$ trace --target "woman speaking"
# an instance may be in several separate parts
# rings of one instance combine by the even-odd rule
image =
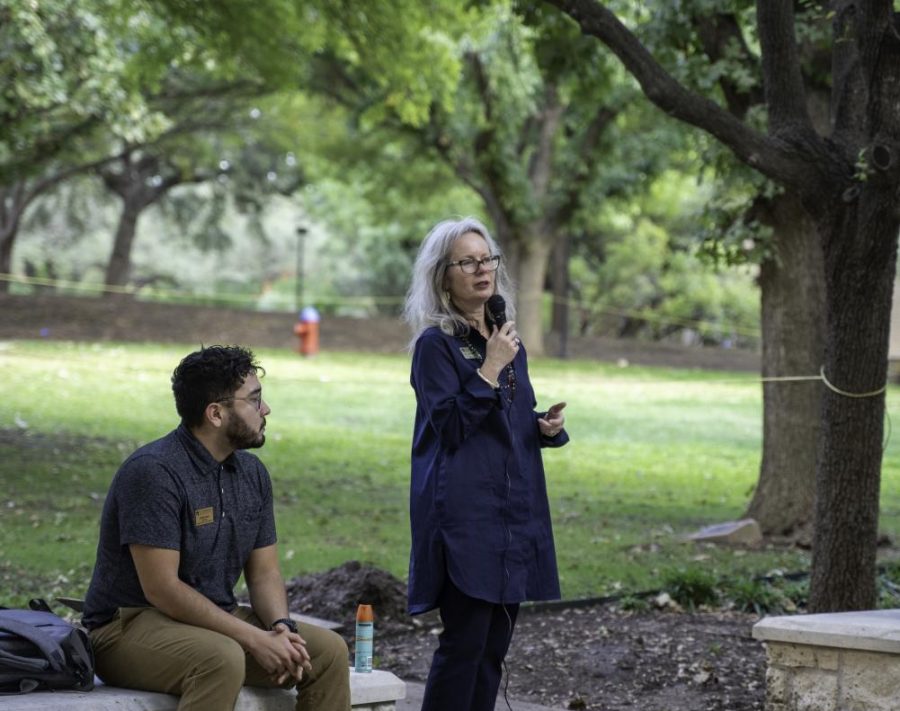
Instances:
[[[412,615],[439,608],[443,626],[428,677],[422,711],[493,711],[519,604],[527,600],[559,599],[560,594],[541,448],[561,446],[567,442],[561,402],[539,413],[528,376],[526,355],[515,328],[508,276],[499,249],[484,225],[472,218],[441,222],[432,229],[419,249],[404,314],[413,331],[411,382],[417,401],[412,447],[410,507],[412,541],[407,602]]]

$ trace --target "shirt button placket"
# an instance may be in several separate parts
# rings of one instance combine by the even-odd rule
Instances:
[[[223,519],[226,515],[224,501],[224,488],[221,484],[221,477],[223,470],[222,464],[221,466],[220,464],[218,472],[219,476],[220,494],[220,503],[222,511],[222,517]]]

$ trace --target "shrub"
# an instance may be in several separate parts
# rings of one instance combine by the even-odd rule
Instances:
[[[695,567],[672,569],[663,575],[663,589],[678,603],[684,607],[692,610],[701,605],[715,605],[718,601],[717,579],[713,574],[701,568]]]
[[[619,602],[619,608],[624,611],[631,612],[647,612],[650,608],[650,604],[646,598],[634,595],[624,595]]]
[[[770,612],[781,612],[785,610],[787,601],[781,592],[764,581],[750,579],[737,581],[729,583],[725,590],[725,596],[732,601],[736,609],[747,612],[754,612],[759,615]]]
[[[793,607],[786,607],[787,611],[793,612],[799,609],[804,609],[808,606],[809,590],[809,579],[805,578],[800,580],[791,582],[785,582],[781,590],[783,596]]]

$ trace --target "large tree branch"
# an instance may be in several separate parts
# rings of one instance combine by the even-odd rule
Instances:
[[[867,166],[870,176],[881,175],[897,176],[900,172],[900,132],[896,118],[896,106],[900,98],[900,40],[890,0],[841,0],[835,3],[833,24],[835,41],[832,75],[833,79],[834,135],[846,148],[848,160],[855,161],[861,157],[861,164]]]
[[[762,64],[770,133],[778,135],[785,131],[795,132],[798,128],[805,132],[815,133],[806,108],[804,86],[794,32],[794,14],[792,1],[757,0],[757,21],[762,51]]]
[[[27,179],[19,179],[8,185],[0,186],[0,203],[2,203],[2,219],[0,219],[0,242],[6,241],[14,232],[27,207],[40,195],[54,186],[61,183],[77,174],[89,172],[97,169],[110,162],[120,159],[124,153],[114,155],[65,168],[48,174],[29,185]]]
[[[480,56],[474,52],[466,52],[465,60],[470,69],[486,119],[484,128],[476,134],[473,144],[473,154],[475,163],[478,167],[478,172],[482,181],[476,189],[488,207],[489,212],[505,213],[502,207],[506,181],[505,177],[499,169],[496,127],[496,113],[489,79]],[[430,120],[435,121],[436,117],[433,112]]]
[[[16,151],[12,160],[6,163],[0,164],[0,180],[6,181],[22,179],[33,172],[35,168],[52,160],[61,153],[79,137],[91,133],[100,123],[100,118],[96,116],[90,116],[77,123],[65,126],[58,132],[42,136],[36,141],[26,148]]]
[[[837,6],[834,15],[833,24],[834,46],[831,71],[832,83],[832,108],[833,136],[839,143],[851,146],[862,144],[867,122],[866,110],[867,99],[864,82],[862,78],[856,42],[850,40],[855,30],[855,6]]]
[[[554,145],[564,111],[564,107],[560,103],[557,89],[555,85],[549,84],[545,87],[543,108],[540,114],[539,129],[535,151],[532,155],[528,168],[528,173],[534,199],[542,201],[546,195],[552,172],[553,167]]]
[[[583,134],[580,146],[580,151],[585,163],[592,165],[597,163],[590,158],[598,146],[602,135],[615,119],[618,115],[621,109],[608,106],[601,106],[597,110],[587,128]]]
[[[460,157],[454,156],[452,143],[442,130],[435,107],[432,108],[427,128],[417,128],[397,121],[392,128],[397,131],[408,135],[426,149],[431,150],[451,169],[458,178],[481,198],[498,231],[498,234],[507,234],[510,229],[506,211],[502,204],[500,196],[474,165]]]
[[[564,180],[566,187],[563,197],[549,213],[546,220],[549,232],[554,233],[561,226],[567,224],[581,204],[581,200],[586,194],[583,189],[587,184],[599,163],[594,157],[594,153],[598,146],[602,135],[611,124],[619,112],[618,108],[603,106],[598,109],[582,136],[579,147],[580,160],[573,175],[566,176]]]
[[[313,92],[321,94],[350,111],[357,117],[363,114],[370,108],[384,101],[385,97],[383,92],[375,92],[370,84],[364,80],[357,79],[341,61],[328,53],[320,52],[311,57],[309,72],[304,85]]]
[[[271,91],[264,83],[251,80],[243,80],[210,84],[191,85],[189,77],[187,82],[181,83],[172,81],[159,92],[148,97],[148,102],[165,102],[180,105],[189,101],[235,97],[250,98],[264,96]]]
[[[505,214],[499,197],[488,184],[480,180],[473,166],[461,159],[454,157],[451,150],[452,146],[450,142],[446,140],[432,111],[428,132],[412,127],[407,124],[400,124],[394,127],[398,131],[407,133],[427,148],[433,149],[458,178],[480,196],[490,214],[496,223],[505,222]]]
[[[868,91],[869,136],[875,137],[884,132],[895,132],[897,123],[896,100],[900,93],[900,35],[894,23],[894,16],[891,0],[859,0],[856,5],[857,27],[857,43],[863,77]],[[898,136],[891,136],[896,140]]]
[[[469,51],[464,54],[464,58],[472,73],[472,76],[480,98],[488,125],[492,125],[495,119],[495,115],[493,97],[490,88],[490,83],[482,61],[477,52]]]
[[[757,74],[758,68],[756,59],[745,41],[739,22],[733,14],[717,13],[711,16],[705,15],[694,15],[692,21],[704,52],[712,62],[720,62],[737,51],[737,58],[750,73]],[[764,95],[759,87],[744,88],[740,86],[728,76],[723,74],[719,81],[729,111],[742,120],[751,106],[764,103]]]
[[[98,172],[106,187],[120,197],[131,209],[140,211],[157,202],[174,187],[182,185],[203,183],[222,173],[222,170],[208,171],[202,169],[183,171],[164,156],[148,153],[137,155],[133,153],[121,157],[122,167],[120,171],[102,170]],[[150,181],[153,176],[158,177],[158,181]]]
[[[124,152],[119,153],[83,163],[67,167],[45,176],[38,180],[28,189],[24,202],[23,208],[39,195],[53,187],[78,174],[90,172],[121,158]]]
[[[638,81],[648,99],[669,115],[709,133],[730,149],[741,161],[778,182],[804,192],[814,189],[821,176],[816,170],[819,161],[810,160],[810,153],[827,154],[827,146],[811,131],[803,137],[801,154],[796,143],[789,145],[779,137],[769,137],[752,129],[716,103],[685,88],[664,69],[612,12],[595,0],[544,0],[562,10],[576,21],[585,33],[596,37],[615,53],[625,67]]]

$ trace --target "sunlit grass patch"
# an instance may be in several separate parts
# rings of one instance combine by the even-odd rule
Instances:
[[[807,569],[809,554],[793,549],[742,550],[686,543],[685,535],[705,525],[742,516],[758,476],[762,413],[760,385],[752,375],[658,368],[624,368],[592,362],[533,359],[529,370],[540,408],[565,399],[571,444],[544,453],[564,596],[581,597],[658,589],[665,571],[698,564],[720,579],[748,578],[774,570]],[[55,594],[83,595],[93,560],[100,507],[111,477],[122,460],[139,445],[165,434],[177,424],[170,388],[171,369],[195,346],[60,343],[19,341],[0,344],[0,366],[6,374],[0,402],[0,572],[3,582],[0,604],[20,604],[29,596]],[[415,403],[409,380],[409,356],[327,352],[306,360],[289,351],[261,349],[264,396],[273,411],[267,419],[267,444],[258,453],[271,472],[275,487],[280,551],[286,576],[327,569],[351,559],[368,561],[404,579],[407,571],[409,450]],[[882,530],[896,537],[900,530],[900,437],[888,440],[883,473]],[[893,421],[900,423],[898,388],[889,389],[888,403]]]

